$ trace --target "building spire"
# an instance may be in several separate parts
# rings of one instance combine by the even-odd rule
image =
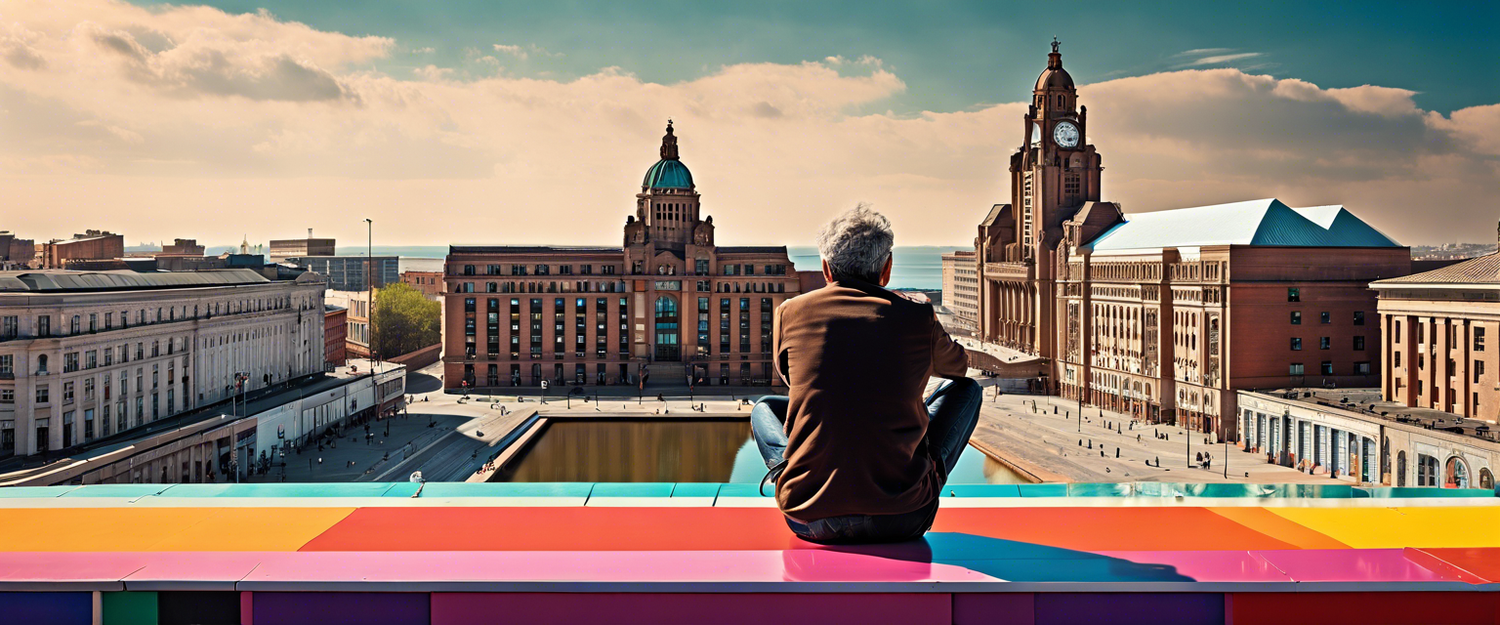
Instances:
[[[664,160],[680,160],[678,151],[677,140],[674,134],[673,129],[672,120],[669,118],[666,128],[666,133],[662,140],[662,145],[660,151],[660,157]]]
[[[1060,41],[1054,36],[1052,43],[1051,42],[1052,50],[1048,57],[1048,63],[1047,67],[1050,69],[1060,69],[1062,66],[1061,59],[1061,55],[1059,51]]]

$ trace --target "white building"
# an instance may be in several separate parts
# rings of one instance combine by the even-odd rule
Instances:
[[[245,373],[244,390],[252,390],[322,371],[324,355],[323,277],[308,272],[293,280],[271,280],[250,269],[230,269],[181,273],[118,271],[37,271],[0,273],[0,456],[37,454],[108,436],[229,396],[235,390],[235,373]]]

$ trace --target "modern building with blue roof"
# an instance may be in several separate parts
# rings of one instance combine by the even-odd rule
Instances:
[[[1339,205],[1295,208],[1273,198],[1127,214],[1120,204],[1102,200],[1102,155],[1089,140],[1088,113],[1054,43],[1023,122],[1023,139],[1010,160],[1011,203],[993,205],[977,227],[975,262],[978,277],[980,337],[1000,350],[1014,350],[1007,362],[1037,362],[1041,371],[1033,385],[1079,401],[1237,441],[1235,390],[1311,386],[1378,386],[1381,356],[1375,298],[1369,282],[1410,274],[1410,250]],[[1350,453],[1351,447],[1320,432],[1261,432],[1305,443],[1294,460],[1324,467],[1330,454]],[[1240,442],[1246,452],[1264,447],[1258,441]]]

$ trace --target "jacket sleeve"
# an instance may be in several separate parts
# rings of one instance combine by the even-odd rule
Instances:
[[[950,336],[941,325],[934,312],[932,320],[933,334],[932,362],[930,376],[954,379],[966,377],[968,362],[965,348]]]
[[[773,356],[773,367],[777,375],[788,388],[791,384],[787,369],[788,364],[784,350],[782,335],[783,324],[782,315],[785,303],[775,309],[773,316],[772,338],[773,342],[772,352]]]

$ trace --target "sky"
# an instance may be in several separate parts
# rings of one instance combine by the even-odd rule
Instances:
[[[93,227],[124,233],[128,244],[183,237],[214,245],[316,234],[359,243],[371,217],[377,246],[489,243],[615,244],[670,117],[721,244],[809,244],[822,221],[862,200],[892,217],[899,245],[966,245],[990,205],[1010,199],[1005,166],[1022,139],[1021,116],[1054,35],[1090,115],[1089,133],[1104,161],[1103,199],[1122,202],[1127,214],[1273,196],[1293,206],[1341,204],[1406,245],[1492,240],[1500,213],[1500,4],[1234,3],[784,2],[214,2],[209,5],[101,0],[58,2],[0,0],[0,228],[43,241]]]

